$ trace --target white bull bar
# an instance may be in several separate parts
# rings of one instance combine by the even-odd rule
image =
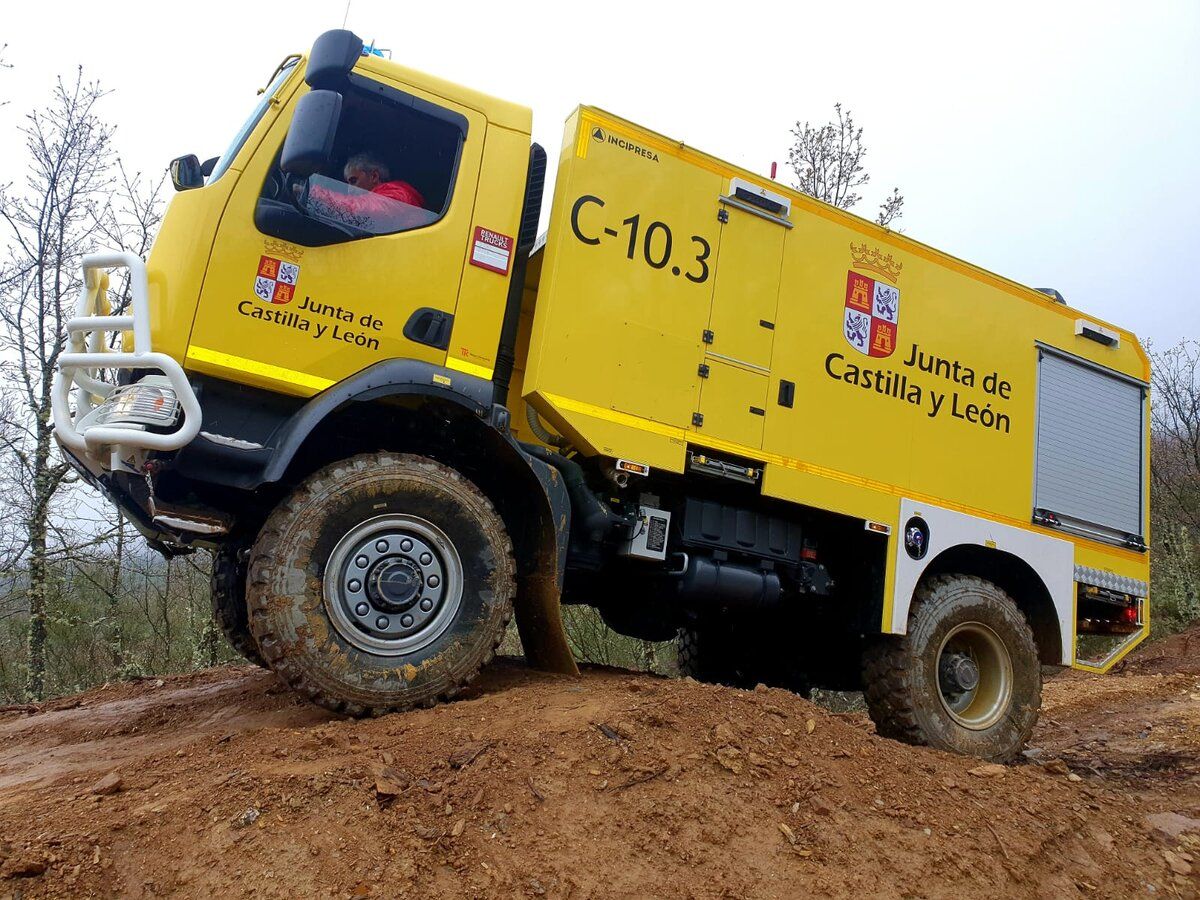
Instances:
[[[198,434],[203,420],[199,402],[181,366],[170,356],[152,351],[146,268],[142,259],[130,252],[103,252],[85,255],[82,262],[83,282],[75,316],[66,322],[67,346],[60,356],[52,393],[52,410],[56,436],[66,448],[107,469],[111,452],[126,449],[166,451],[182,448]],[[181,425],[170,433],[153,433],[128,424],[93,424],[79,430],[80,421],[112,395],[119,385],[100,378],[103,369],[158,369],[167,377],[184,413]],[[130,314],[113,316],[109,310],[107,268],[128,268],[131,294]],[[105,338],[107,333],[133,331],[134,341],[133,352],[109,350]],[[70,400],[75,393],[74,412]]]

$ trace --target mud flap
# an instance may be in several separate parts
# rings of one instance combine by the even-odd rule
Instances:
[[[562,674],[579,674],[562,624],[560,598],[561,592],[557,577],[552,574],[536,572],[519,579],[515,607],[516,622],[527,661],[536,668]]]
[[[569,536],[571,507],[560,473],[542,461],[522,453],[543,488],[537,543],[536,564],[519,575],[514,611],[519,634],[527,661],[536,668],[555,673],[575,675],[579,673],[562,623],[561,610],[561,589]]]

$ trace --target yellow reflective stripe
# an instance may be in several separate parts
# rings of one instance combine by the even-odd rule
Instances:
[[[452,369],[490,381],[493,376],[493,369],[453,357],[448,357],[446,363],[447,368]]]
[[[1029,522],[904,488],[900,486],[860,476],[705,435],[702,431],[692,431],[545,392],[541,395],[557,408],[569,412],[574,412],[670,438],[678,442],[685,442],[780,466],[906,499],[929,504],[1024,530],[1070,540],[1075,544],[1093,546],[1111,555],[1135,561],[1143,561],[1145,556],[1134,551],[1038,527]]]
[[[247,372],[280,384],[308,388],[315,392],[323,390],[336,382],[304,373],[194,345],[190,345],[187,352],[187,360],[204,363],[236,371]]]

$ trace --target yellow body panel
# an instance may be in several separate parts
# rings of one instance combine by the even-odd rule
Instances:
[[[682,472],[688,444],[765,463],[763,494],[897,526],[898,500],[905,497],[1073,541],[1078,564],[1148,582],[1148,555],[1031,524],[1039,342],[1143,382],[1148,381],[1148,360],[1134,336],[1033,291],[601,111],[582,107],[568,119],[522,389],[527,399],[583,452],[623,457]],[[854,273],[899,289],[898,317],[891,335],[871,334],[874,357],[851,346],[843,328]],[[792,228],[722,203],[736,177],[790,199]],[[1075,334],[1079,318],[1113,329],[1120,345],[1110,348]],[[791,408],[776,401],[784,379],[796,385]],[[641,246],[653,222],[663,223],[650,244]],[[700,362],[708,364],[709,378],[694,378]],[[664,258],[665,229],[671,232],[671,252]]]

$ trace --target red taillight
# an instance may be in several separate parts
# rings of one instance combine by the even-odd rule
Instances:
[[[1129,606],[1123,612],[1123,617],[1126,622],[1132,624],[1138,623],[1139,615],[1139,611],[1137,606]]]

